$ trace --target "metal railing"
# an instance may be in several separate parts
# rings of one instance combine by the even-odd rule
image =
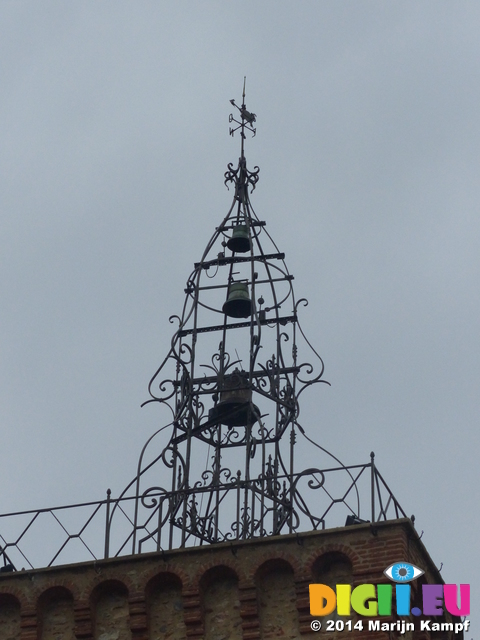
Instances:
[[[370,462],[362,465],[342,466],[322,470],[309,469],[290,478],[289,487],[282,497],[277,486],[271,487],[272,502],[265,506],[265,477],[249,480],[231,479],[228,484],[218,486],[221,501],[228,494],[234,497],[231,512],[231,522],[225,531],[219,535],[219,528],[213,531],[211,522],[202,522],[193,505],[193,511],[177,513],[175,505],[196,504],[202,497],[202,488],[184,489],[180,500],[179,492],[149,491],[147,495],[136,495],[114,499],[109,489],[105,500],[0,515],[0,572],[38,568],[106,558],[230,540],[239,540],[260,536],[315,530],[364,522],[377,522],[407,516],[376,467],[373,452]],[[305,480],[314,499],[314,510],[306,504],[304,492],[297,492],[297,485]],[[361,512],[360,506],[370,503],[367,515]],[[260,528],[259,516],[253,515],[263,508]],[[183,537],[171,535],[176,529]]]

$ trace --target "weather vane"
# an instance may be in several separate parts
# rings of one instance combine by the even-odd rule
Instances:
[[[256,114],[250,112],[246,109],[245,100],[245,89],[246,77],[244,77],[244,82],[242,98],[242,106],[240,107],[236,104],[234,99],[230,99],[230,103],[238,109],[240,113],[241,121],[236,120],[231,113],[229,117],[229,123],[235,122],[238,126],[234,128],[230,127],[229,133],[233,136],[238,129],[241,129],[241,134],[242,140],[245,139],[245,128],[252,132],[254,137],[256,134],[256,129],[251,126],[256,120]]]

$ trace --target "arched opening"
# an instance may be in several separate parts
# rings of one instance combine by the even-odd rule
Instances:
[[[149,638],[153,640],[185,640],[186,636],[186,629],[184,619],[182,592],[182,584],[180,579],[175,574],[169,573],[163,573],[154,577],[147,585],[146,594]]]
[[[37,608],[38,614],[38,636],[40,640],[76,640],[74,628],[75,626],[73,602],[73,595],[69,590],[63,587],[54,587],[42,593],[38,600]]]
[[[91,599],[93,614],[94,640],[131,640],[131,632],[129,622],[129,614],[128,591],[125,585],[121,582],[112,580],[104,582],[96,587],[92,594]]]
[[[312,576],[315,582],[322,583],[334,588],[336,584],[352,584],[352,563],[346,555],[340,552],[328,552],[319,557],[313,565],[312,572]]]
[[[299,638],[298,612],[296,602],[296,593],[293,570],[290,564],[283,560],[279,559],[269,561],[260,567],[256,575],[257,598],[260,628],[262,640],[281,637],[290,638]]]
[[[20,613],[20,603],[15,597],[9,594],[0,594],[0,638],[16,640],[20,638],[20,624],[21,620]]]
[[[240,614],[240,605],[238,587],[238,577],[232,569],[224,566],[219,566],[211,569],[204,574],[200,583],[204,629],[204,637],[209,640],[242,640],[242,620]]]
[[[337,584],[347,584],[352,585],[353,578],[352,567],[352,563],[346,555],[340,552],[328,552],[318,558],[313,565],[312,570],[312,574],[313,582],[324,584],[330,587],[335,591]],[[336,621],[342,618],[340,617],[335,609],[332,613],[322,618],[321,621],[324,629],[326,621]],[[343,637],[342,631],[332,631],[332,638]],[[357,615],[352,611],[352,620]]]

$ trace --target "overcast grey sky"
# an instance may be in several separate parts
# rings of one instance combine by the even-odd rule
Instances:
[[[472,603],[479,601],[479,433],[480,117],[480,5],[473,1],[266,1],[258,2],[90,1],[81,2],[4,0],[0,5],[1,100],[0,104],[1,308],[0,414],[2,427],[1,512],[103,498],[107,486],[117,495],[134,474],[141,445],[159,425],[155,407],[142,408],[148,381],[169,348],[172,329],[167,317],[182,310],[184,282],[231,203],[231,195],[222,184],[227,162],[237,162],[240,143],[228,136],[229,99],[240,99],[243,77],[247,75],[247,105],[257,116],[257,135],[246,147],[249,166],[260,165],[260,181],[251,201],[288,261],[297,296],[311,301],[302,318],[308,336],[323,358],[331,388],[319,388],[316,401],[301,414],[307,432],[348,464],[369,462],[369,451],[407,513],[414,513],[427,548],[447,581],[472,583]]]

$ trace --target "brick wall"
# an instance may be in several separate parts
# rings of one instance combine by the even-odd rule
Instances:
[[[354,584],[388,582],[382,572],[387,566],[399,560],[413,562],[426,570],[425,579],[431,583],[441,582],[440,576],[409,520],[398,520],[373,525],[365,524],[297,535],[290,535],[112,559],[46,569],[0,574],[0,640],[266,640],[274,638],[311,640],[325,638],[403,638],[407,640],[454,639],[451,632],[429,634],[417,632],[401,636],[395,632],[312,632],[310,622],[308,585],[313,582]],[[328,618],[337,620],[336,612]]]

